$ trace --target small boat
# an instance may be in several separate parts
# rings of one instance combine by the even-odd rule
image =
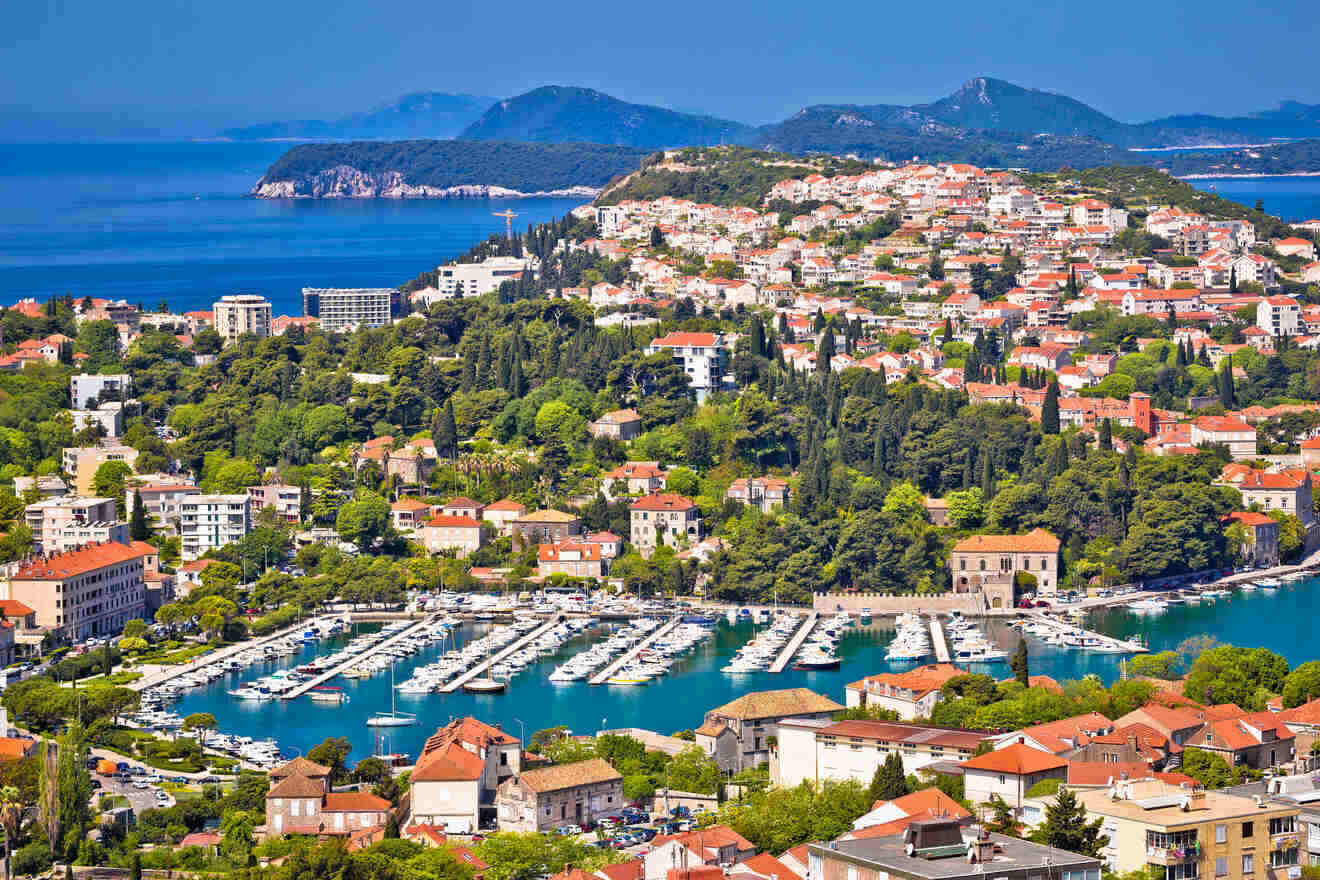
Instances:
[[[372,727],[393,727],[410,726],[417,723],[417,716],[406,713],[397,713],[395,706],[394,675],[394,667],[391,662],[391,709],[389,713],[378,713],[367,719],[366,725]]]
[[[873,619],[871,607],[862,607],[860,615],[860,621],[863,623],[870,623]]]
[[[642,685],[647,683],[650,679],[643,677],[639,677],[627,675],[618,675],[609,677],[606,681],[607,685]]]
[[[799,671],[829,670],[840,668],[841,660],[836,657],[831,657],[823,656],[821,657],[812,657],[800,659],[793,664],[793,669]]]
[[[487,677],[475,678],[463,684],[462,689],[466,692],[480,694],[491,694],[504,692],[507,686],[506,682],[500,681],[496,679]]]
[[[311,700],[317,702],[340,704],[348,702],[348,696],[341,688],[335,687],[322,687],[314,687],[308,694]]]

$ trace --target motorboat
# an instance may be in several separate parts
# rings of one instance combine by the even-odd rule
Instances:
[[[326,687],[325,686],[312,688],[308,693],[309,698],[314,702],[338,704],[342,704],[348,702],[349,698],[346,692],[337,687]]]
[[[466,682],[461,686],[465,692],[479,694],[490,694],[501,693],[505,691],[507,686],[506,682],[488,677],[477,677]]]

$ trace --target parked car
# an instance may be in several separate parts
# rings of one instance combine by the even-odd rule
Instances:
[[[131,783],[133,787],[137,789],[145,790],[151,787],[145,780],[139,779]]]
[[[130,771],[130,765],[126,762],[118,762],[116,765],[117,772],[122,773],[126,773]]]
[[[568,824],[556,828],[556,833],[567,836],[583,834],[582,828],[575,824]]]
[[[657,831],[652,828],[639,828],[632,831],[634,838],[641,838],[640,842],[651,842],[657,835]]]

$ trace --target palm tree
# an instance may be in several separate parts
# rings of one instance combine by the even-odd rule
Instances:
[[[5,868],[6,880],[11,877],[11,865],[12,855],[10,851],[10,839],[17,836],[22,812],[22,805],[18,788],[14,786],[2,786],[0,790],[0,827],[3,831],[4,838]]]

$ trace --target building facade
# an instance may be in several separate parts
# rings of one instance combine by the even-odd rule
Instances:
[[[318,318],[321,328],[328,332],[340,332],[361,327],[376,328],[388,325],[391,321],[392,303],[398,292],[392,288],[353,288],[349,289],[331,288],[302,288],[303,315]]]
[[[816,785],[826,780],[854,780],[869,786],[877,768],[892,754],[900,755],[906,773],[911,774],[931,764],[944,761],[961,761],[970,758],[986,735],[975,731],[959,731],[925,725],[859,720],[835,722],[828,721],[788,719],[779,722],[776,746],[770,760],[771,785],[793,788],[806,780]]]
[[[720,766],[721,770],[737,772],[769,762],[771,757],[771,740],[779,735],[779,723],[789,720],[827,721],[843,707],[829,699],[804,688],[749,693],[707,712],[702,725],[695,730],[697,745]]]
[[[1019,571],[1029,574],[1036,580],[1036,590],[1039,595],[1052,595],[1057,592],[1059,540],[1050,533],[1038,528],[1024,535],[976,535],[960,541],[954,546],[949,563],[953,583],[956,592],[968,592],[992,582],[1006,580],[1011,584]]]
[[[701,539],[702,522],[699,508],[694,501],[683,496],[670,493],[655,493],[639,499],[630,506],[630,541],[646,557],[662,543],[674,546],[684,543],[695,543]]]
[[[499,785],[495,800],[498,825],[501,831],[539,832],[570,824],[581,825],[608,814],[617,814],[623,805],[623,777],[603,759],[594,758],[585,761],[548,767],[513,775]]]
[[[181,555],[184,560],[198,559],[208,550],[222,547],[241,540],[251,531],[251,504],[248,494],[197,494],[184,497],[180,503],[180,521]]]
[[[146,595],[143,551],[118,541],[85,547],[64,553],[44,556],[16,565],[8,581],[8,597],[36,611],[36,625],[49,628],[72,640],[118,634],[128,620],[145,618]]]
[[[250,334],[261,339],[270,336],[272,328],[272,306],[263,296],[249,294],[237,294],[223,297],[213,305],[215,328],[226,344],[234,343],[241,335]]]

